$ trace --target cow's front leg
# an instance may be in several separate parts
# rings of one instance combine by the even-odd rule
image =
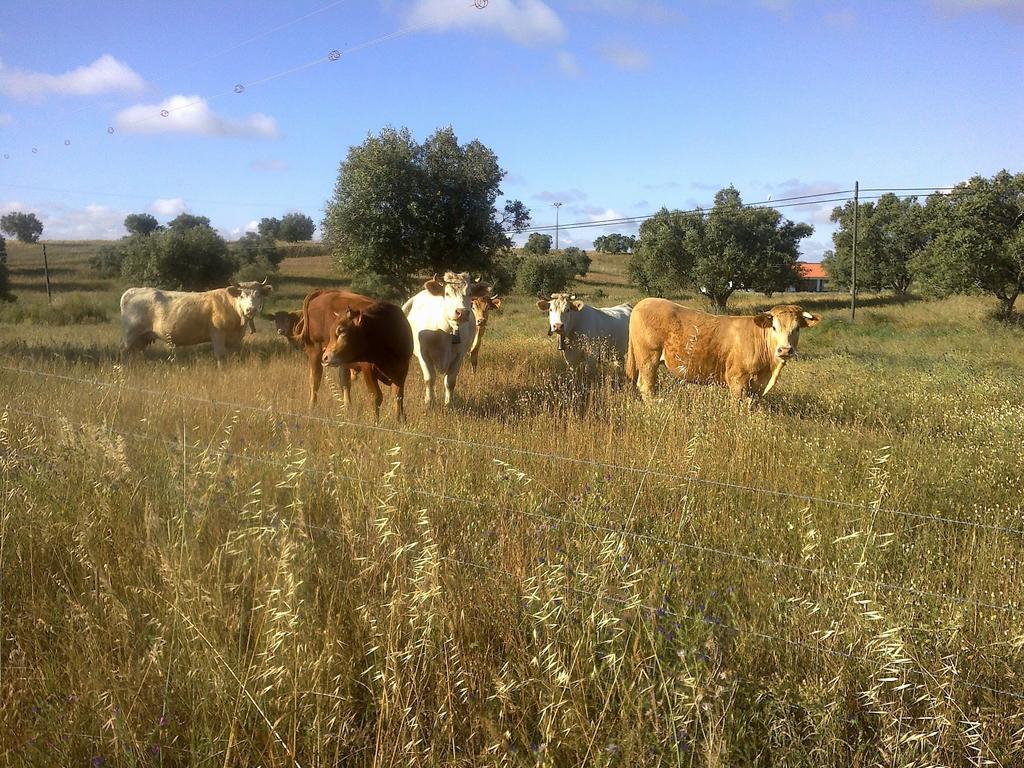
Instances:
[[[433,362],[425,356],[420,356],[419,361],[424,381],[424,388],[425,392],[424,397],[425,405],[428,411],[434,406],[434,392],[435,372]]]
[[[228,342],[223,332],[213,327],[210,331],[210,336],[213,352],[218,368],[221,368],[226,357],[228,348]]]
[[[460,359],[452,363],[444,377],[445,397],[444,402],[445,406],[449,406],[453,403],[454,397],[454,392],[462,360]]]
[[[352,403],[351,389],[352,375],[352,369],[344,365],[338,366],[338,379],[342,397],[342,407],[347,409]]]
[[[374,410],[374,423],[379,424],[380,409],[383,399],[382,392],[378,382],[375,370],[364,371],[365,383],[367,388],[370,393],[373,402]]]

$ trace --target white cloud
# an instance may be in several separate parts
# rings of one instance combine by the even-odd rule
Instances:
[[[227,240],[237,240],[244,234],[258,231],[258,220],[252,220],[242,227],[236,227],[229,230],[220,230],[220,232]]]
[[[141,93],[146,87],[145,81],[127,65],[119,61],[109,54],[105,54],[91,64],[57,75],[10,68],[0,62],[0,93],[15,99],[40,99],[50,95],[77,96],[87,96],[105,93]]]
[[[567,51],[558,51],[555,55],[558,68],[562,73],[568,77],[575,79],[581,76],[582,72],[581,68],[575,56]]]
[[[420,25],[439,31],[455,29],[476,29],[502,35],[520,44],[527,45],[557,43],[565,38],[565,28],[559,16],[542,0],[490,0],[486,7],[478,9],[473,3],[449,0],[415,0],[408,11],[408,22],[413,25]]]
[[[49,239],[117,239],[125,234],[123,223],[127,211],[96,204],[90,204],[80,208],[72,208],[60,203],[49,203],[42,205],[27,205],[17,201],[0,202],[0,214],[16,211],[31,212],[35,213],[44,226],[44,238]]]
[[[174,95],[157,105],[137,105],[123,110],[116,115],[115,124],[119,130],[129,133],[155,134],[160,133],[173,133],[220,137],[275,138],[280,134],[274,118],[258,112],[241,119],[225,118],[214,113],[204,99],[198,96]]]
[[[552,203],[556,202],[569,203],[582,201],[586,199],[587,194],[581,190],[575,188],[561,191],[544,191],[534,194],[532,198],[545,202]]]
[[[187,210],[187,206],[185,202],[182,198],[163,198],[155,200],[151,205],[150,210],[157,216],[163,218],[171,219]]]
[[[639,71],[647,68],[651,62],[649,54],[639,49],[620,44],[610,44],[600,48],[599,53],[606,61],[621,69],[629,71]]]

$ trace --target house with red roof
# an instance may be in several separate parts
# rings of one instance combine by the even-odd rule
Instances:
[[[827,286],[828,274],[821,263],[807,262],[798,262],[798,267],[800,272],[800,276],[796,285],[790,290],[800,292],[824,292],[832,290]]]

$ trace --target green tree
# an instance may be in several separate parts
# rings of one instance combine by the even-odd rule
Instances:
[[[552,293],[564,291],[573,281],[575,274],[575,268],[572,262],[559,254],[527,254],[518,266],[516,277],[516,291],[525,294],[539,296],[548,296]]]
[[[9,272],[7,261],[6,242],[4,238],[0,235],[0,300],[10,301],[14,298],[10,292]]]
[[[612,234],[600,236],[594,239],[594,249],[601,253],[616,254],[631,253],[636,246],[637,242],[637,237],[625,235],[618,233],[612,233]]]
[[[924,208],[914,197],[901,198],[892,193],[887,193],[876,202],[865,202],[858,205],[857,260],[857,287],[872,290],[890,289],[900,295],[905,295],[911,284],[913,276],[911,266],[913,259],[927,247],[931,238]],[[833,235],[834,249],[827,254],[824,263],[832,282],[838,287],[848,290],[852,281],[853,201],[834,209],[830,219],[840,226]]]
[[[224,239],[209,226],[197,225],[184,228],[172,228],[146,237],[133,236],[123,242],[122,276],[136,284],[175,290],[206,290],[227,285],[237,268],[237,262],[232,256]]]
[[[530,234],[523,248],[524,252],[529,254],[540,255],[551,253],[553,239],[551,235],[534,232]]]
[[[998,301],[998,315],[1004,318],[1012,317],[1016,300],[1024,289],[1024,173],[1012,174],[1004,169],[990,178],[977,176],[959,184],[948,194],[935,194],[929,197],[925,207],[934,237],[930,245],[916,256],[912,265],[915,277],[929,293],[939,294],[982,292],[995,296]]]
[[[813,233],[811,225],[786,220],[775,208],[745,207],[736,188],[728,187],[716,193],[714,207],[707,212],[661,211],[641,226],[638,245],[628,265],[629,279],[648,293],[671,294],[683,288],[697,290],[706,295],[717,309],[724,310],[731,295],[737,289],[744,288],[768,294],[783,290],[796,281],[798,272],[799,241]]]
[[[387,128],[351,149],[340,166],[333,196],[327,203],[321,231],[339,267],[353,272],[377,274],[408,284],[416,273],[456,270],[488,270],[495,256],[511,247],[508,231],[523,226],[524,207],[517,201],[506,201],[504,214],[499,214],[495,206],[504,174],[493,152],[477,140],[460,145],[451,127],[439,130],[421,144],[415,141],[408,129]]]
[[[0,231],[15,237],[20,241],[26,243],[36,243],[43,232],[43,225],[34,213],[12,212],[0,217]]]
[[[147,213],[129,214],[124,220],[124,225],[129,235],[136,235],[147,236],[160,229],[160,225],[155,217]]]
[[[288,213],[281,220],[277,236],[280,239],[287,242],[293,242],[308,241],[312,239],[315,229],[315,225],[312,218],[301,213]]]
[[[258,224],[258,234],[262,237],[268,237],[274,239],[278,239],[282,223],[280,219],[272,217],[265,217],[260,220]]]
[[[568,260],[573,266],[575,276],[580,277],[586,277],[593,259],[583,250],[575,246],[571,246],[561,250],[561,255]]]
[[[260,235],[250,232],[244,234],[231,248],[232,255],[237,265],[237,270],[234,276],[235,282],[242,282],[254,280],[260,281],[269,276],[278,273],[278,266],[284,257],[284,250],[279,248],[273,237]]]
[[[118,245],[106,245],[99,248],[96,253],[89,261],[90,266],[101,278],[112,278],[121,276],[124,257],[124,250],[122,246]],[[137,237],[145,237],[145,235],[138,234]]]
[[[183,231],[195,228],[204,228],[211,229],[210,218],[203,216],[199,216],[183,212],[168,223],[168,229],[176,231]]]

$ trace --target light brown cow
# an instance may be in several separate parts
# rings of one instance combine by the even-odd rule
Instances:
[[[168,291],[144,287],[127,289],[122,295],[120,303],[123,332],[121,347],[122,359],[158,339],[164,341],[171,349],[209,342],[219,366],[227,353],[240,350],[245,332],[261,309],[265,297],[274,289],[264,281],[243,283],[204,292],[190,292]]]
[[[726,385],[737,399],[747,397],[750,405],[773,388],[784,365],[796,355],[800,329],[817,325],[820,318],[795,305],[780,305],[760,314],[751,316],[718,316],[685,307],[661,298],[649,298],[638,303],[632,313],[629,326],[629,343],[626,365],[627,378],[637,385],[642,396],[649,397],[656,392],[658,366],[663,362],[674,375],[690,383]]]
[[[476,323],[476,334],[469,353],[471,368],[475,372],[477,368],[479,352],[482,338],[486,329],[488,316],[492,310],[500,312],[502,300],[496,296],[488,295],[472,298],[472,310]]]

